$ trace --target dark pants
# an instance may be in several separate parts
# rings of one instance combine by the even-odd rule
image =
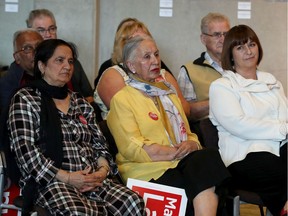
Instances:
[[[287,144],[281,148],[280,157],[273,154],[267,152],[263,152],[249,153],[244,160],[231,164],[228,168],[233,178],[233,186],[238,189],[242,189],[251,191],[256,192],[260,196],[264,203],[273,215],[277,216],[280,212],[284,205],[287,200]]]
[[[193,215],[193,205],[192,201],[199,193],[211,187],[215,186],[217,195],[221,198],[225,199],[224,195],[226,195],[227,188],[227,184],[231,177],[229,173],[221,159],[220,155],[218,151],[214,149],[202,149],[204,150],[195,151],[186,156],[185,158],[180,161],[176,168],[167,170],[161,177],[156,180],[152,179],[151,182],[155,182],[161,184],[182,188],[185,190],[188,199],[188,203],[186,211],[186,215],[189,216]]]

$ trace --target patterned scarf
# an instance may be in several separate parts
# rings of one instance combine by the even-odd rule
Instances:
[[[172,85],[163,79],[157,79],[157,82],[153,82],[153,83],[142,80],[130,74],[130,79],[127,84],[134,88],[139,90],[146,95],[152,98],[154,97],[158,101],[160,114],[161,114],[168,138],[172,146],[175,144],[180,143],[187,140],[187,134],[184,122],[177,108],[168,96],[170,94],[176,94],[176,91]]]

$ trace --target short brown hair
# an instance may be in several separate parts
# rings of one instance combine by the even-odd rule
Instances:
[[[257,62],[258,66],[262,59],[263,55],[263,51],[258,37],[254,31],[248,26],[244,25],[237,25],[230,29],[226,35],[225,38],[222,51],[221,62],[222,68],[225,70],[230,70],[236,72],[234,68],[234,63],[232,51],[235,46],[242,45],[248,42],[249,39],[257,44],[259,53],[259,57]]]

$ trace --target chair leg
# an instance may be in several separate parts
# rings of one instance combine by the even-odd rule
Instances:
[[[4,184],[5,184],[4,181],[4,168],[2,167],[0,167],[0,200],[1,198],[0,203],[0,216],[2,215],[3,198]]]
[[[261,216],[265,216],[263,208],[263,206],[259,205],[258,204],[259,207]]]
[[[268,208],[266,208],[266,216],[273,216],[271,212],[270,212]]]
[[[240,196],[235,196],[233,199],[233,216],[240,216]]]

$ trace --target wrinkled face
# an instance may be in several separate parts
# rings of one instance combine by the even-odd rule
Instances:
[[[44,40],[43,39],[37,32],[25,32],[18,37],[15,44],[15,51],[13,55],[16,63],[20,65],[21,67],[22,68],[30,74],[33,74],[34,66],[34,61],[35,49],[40,42]]]
[[[249,39],[246,43],[242,45],[238,45],[234,47],[233,46],[232,53],[234,62],[234,66],[236,71],[239,71],[247,69],[256,69],[259,56],[259,51],[257,43],[252,41]]]
[[[156,78],[160,76],[161,62],[160,58],[159,51],[154,41],[150,40],[143,40],[135,51],[135,57],[133,60],[128,63],[129,68],[132,72],[133,73],[141,79],[150,82],[154,82]]]
[[[72,76],[74,68],[74,61],[71,49],[67,46],[61,45],[56,48],[54,52],[52,57],[48,60],[47,65],[39,61],[38,66],[42,74],[43,79],[49,84],[53,86],[57,86],[60,87],[64,86],[67,82],[69,82]]]
[[[204,32],[207,34],[202,33],[201,35],[201,39],[202,43],[206,46],[207,51],[211,57],[211,58],[215,60],[220,61],[221,57],[222,50],[223,46],[224,39],[227,32],[229,31],[230,27],[228,23],[224,21],[213,21],[215,22],[211,22],[208,26],[208,32]]]
[[[57,37],[57,29],[56,25],[50,17],[46,16],[39,16],[41,17],[37,17],[33,20],[32,27],[33,28],[35,29],[40,33],[44,40],[49,39],[56,39]]]

